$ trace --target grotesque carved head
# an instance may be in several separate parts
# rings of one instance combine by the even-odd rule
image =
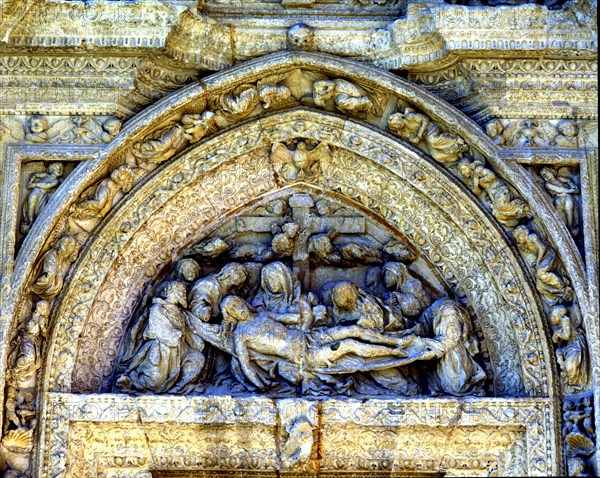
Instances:
[[[289,48],[293,50],[310,50],[314,49],[314,32],[311,27],[303,23],[296,23],[289,28],[287,35]]]

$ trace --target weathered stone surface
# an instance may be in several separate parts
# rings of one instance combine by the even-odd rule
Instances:
[[[598,309],[597,6],[591,1],[427,2],[307,0],[197,1],[4,1],[0,2],[0,346],[0,470],[6,477],[303,476],[532,476],[597,474],[600,362]]]

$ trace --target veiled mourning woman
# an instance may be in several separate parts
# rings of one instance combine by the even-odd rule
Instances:
[[[429,378],[429,386],[433,394],[444,393],[455,396],[482,395],[481,386],[486,377],[485,371],[475,362],[473,357],[478,351],[477,343],[472,335],[470,318],[465,310],[454,301],[446,298],[436,301],[424,314],[425,320],[429,321],[434,335],[433,339],[425,338],[418,338],[420,342],[427,346],[427,351],[419,358],[427,360],[437,357],[438,359],[436,366]]]
[[[284,264],[280,262],[274,262],[264,266],[261,273],[261,283],[259,291],[252,301],[252,306],[259,311],[268,311],[281,314],[297,309],[297,305],[300,298],[301,289],[299,283],[294,277],[289,268]]]
[[[116,388],[125,391],[131,390],[150,391],[156,393],[163,393],[169,391],[175,384],[179,378],[182,359],[183,334],[185,329],[185,318],[183,309],[187,306],[186,291],[185,284],[177,281],[170,281],[162,284],[155,297],[149,310],[147,323],[142,335],[143,341],[134,356],[127,370],[116,382]]]

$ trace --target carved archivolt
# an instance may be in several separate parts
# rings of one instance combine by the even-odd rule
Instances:
[[[532,362],[549,363],[541,336],[529,335],[541,325],[527,284],[518,268],[518,261],[496,245],[506,240],[494,233],[484,212],[458,198],[465,194],[440,174],[439,169],[406,150],[395,153],[389,140],[358,126],[345,125],[345,136],[335,133],[342,124],[337,118],[299,111],[258,121],[230,134],[233,141],[221,136],[204,143],[164,169],[133,198],[125,203],[103,230],[100,256],[91,248],[73,274],[57,315],[70,322],[57,327],[50,354],[60,361],[49,369],[48,384],[52,390],[97,391],[106,386],[111,374],[117,346],[146,281],[151,280],[190,243],[244,204],[281,189],[269,160],[270,144],[301,138],[324,141],[323,131],[328,131],[329,147],[340,150],[311,185],[323,194],[336,194],[360,206],[396,228],[440,271],[449,287],[469,302],[481,322],[494,370],[495,393],[501,395],[544,394],[553,387],[548,370],[535,367]],[[70,344],[79,336],[78,358]],[[362,159],[361,151],[370,151],[370,160]],[[353,143],[359,136],[362,142],[357,148]],[[281,129],[282,122],[292,126]],[[516,335],[506,334],[512,328]]]
[[[54,214],[36,220],[20,252],[11,311],[26,322],[34,301],[36,314],[54,307],[39,322],[51,324],[42,384],[34,379],[38,369],[31,366],[26,373],[34,374],[32,392],[24,398],[16,376],[11,384],[16,418],[21,425],[27,410],[35,407],[40,386],[47,392],[99,392],[110,387],[119,344],[143,293],[187,248],[248,209],[295,192],[332,198],[387,226],[393,236],[404,239],[436,272],[443,287],[471,310],[486,351],[492,379],[491,393],[497,396],[540,397],[551,396],[556,388],[544,314],[551,315],[554,307],[571,308],[577,300],[585,316],[585,297],[572,295],[573,288],[583,292],[579,255],[563,265],[539,226],[530,224],[531,215],[542,214],[549,226],[565,232],[555,246],[562,253],[571,251],[572,241],[563,222],[549,213],[547,204],[534,193],[525,200],[522,195],[530,186],[523,172],[498,160],[496,146],[474,125],[460,117],[446,105],[413,86],[386,74],[378,82],[369,81],[363,67],[319,55],[280,55],[256,65],[251,63],[205,80],[203,86],[191,86],[154,107],[126,128],[99,159],[86,165],[77,177],[68,177],[46,205]],[[563,364],[570,363],[568,357],[575,335],[561,331],[556,335]],[[586,388],[587,371],[566,370],[565,385]],[[288,433],[301,433],[305,425],[290,421]],[[36,347],[41,348],[44,340],[38,332]],[[529,265],[528,273],[517,251]]]

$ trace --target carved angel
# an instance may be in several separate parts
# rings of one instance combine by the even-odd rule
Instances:
[[[27,125],[25,137],[28,141],[35,143],[44,143],[48,142],[49,138],[48,130],[49,128],[48,120],[42,116],[33,116],[28,120]]]
[[[339,79],[333,80],[318,80],[313,83],[313,100],[315,105],[322,107],[326,106],[327,101],[333,100],[335,107],[339,110],[351,116],[360,118],[364,118],[369,114],[378,114],[381,109],[369,96],[363,89],[352,83],[346,80]]]
[[[139,168],[134,168],[124,165],[117,168],[111,173],[109,177],[102,180],[96,185],[89,188],[82,194],[81,198],[78,202],[71,206],[71,215],[76,219],[87,219],[100,218],[107,214],[114,204],[117,195],[119,191],[125,193],[129,192],[138,178],[139,172]]]
[[[512,125],[505,132],[505,134],[509,139],[507,142],[508,146],[519,147],[544,147],[549,145],[548,135],[544,132],[541,126],[537,121],[525,120]],[[515,134],[511,134],[513,130]]]
[[[505,146],[507,139],[504,133],[504,127],[502,123],[499,119],[493,119],[486,124],[486,132],[496,145],[501,146]]]
[[[274,166],[275,171],[286,181],[291,181],[308,179],[312,179],[318,176],[322,171],[322,165],[330,161],[331,157],[331,151],[328,145],[321,143],[313,149],[309,150],[307,144],[303,141],[299,141],[294,149],[290,149],[285,145],[281,143],[276,143],[272,146],[270,158]]]
[[[210,111],[205,111],[200,114],[187,114],[182,116],[181,123],[185,132],[186,138],[192,144],[197,142],[205,136],[216,131],[217,127],[214,113]]]
[[[108,143],[120,132],[122,126],[122,122],[116,118],[109,118],[102,123],[102,131],[101,138],[103,142]]]
[[[169,159],[184,147],[188,143],[194,143],[198,141],[203,137],[215,131],[217,127],[214,113],[207,110],[200,114],[189,114],[183,115],[180,122],[173,122],[161,130],[151,138],[145,140],[134,144],[128,153],[134,159],[129,159],[127,163],[132,164],[136,163],[140,166],[146,168],[151,168]]]
[[[530,233],[526,226],[519,226],[512,232],[518,248],[525,260],[534,271],[536,278],[536,287],[545,301],[550,305],[554,305],[561,301],[571,301],[573,292],[569,280],[560,273],[555,251],[550,247],[535,233]]]
[[[491,170],[485,167],[481,160],[472,160],[465,157],[457,166],[457,170],[465,182],[472,190],[476,194],[481,196],[484,192],[489,199],[494,217],[506,227],[516,227],[521,219],[531,217],[531,210],[528,204],[522,198],[513,198],[507,184],[501,179]]]
[[[407,106],[402,112],[395,113],[390,116],[388,122],[388,129],[414,144],[422,147],[428,150],[433,159],[439,162],[446,163],[454,162],[460,159],[464,153],[468,150],[468,146],[463,138],[455,134],[443,131],[426,115],[417,111]]]
[[[552,144],[561,147],[566,147],[573,148],[578,147],[579,132],[579,128],[576,122],[572,120],[567,119],[559,122],[556,128],[558,133],[553,139]]]

